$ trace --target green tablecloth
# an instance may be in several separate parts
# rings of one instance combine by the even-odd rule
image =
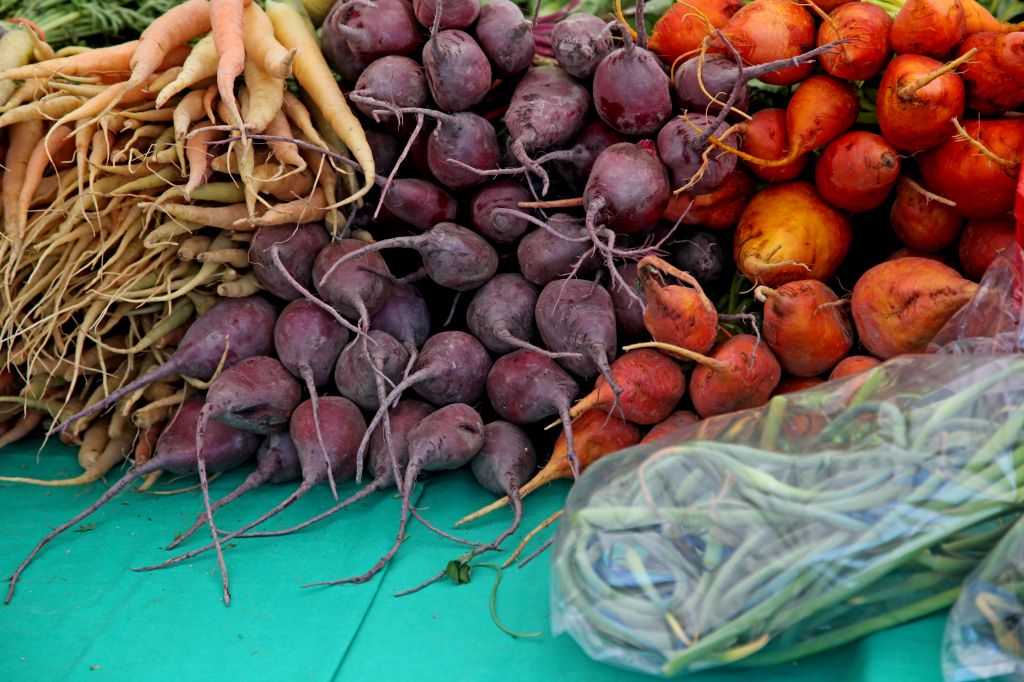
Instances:
[[[23,575],[12,605],[0,608],[0,680],[130,680],[153,679],[337,680],[496,681],[530,679],[598,682],[654,679],[590,661],[569,636],[552,637],[549,622],[548,565],[543,559],[505,572],[496,603],[500,616],[513,630],[543,630],[538,639],[514,640],[492,624],[488,607],[494,572],[479,568],[468,585],[442,583],[405,598],[392,596],[440,569],[463,550],[417,525],[385,573],[366,585],[300,589],[303,583],[346,576],[366,570],[390,544],[397,525],[398,499],[381,493],[318,526],[293,536],[239,542],[226,552],[234,601],[227,609],[220,600],[220,582],[212,553],[168,570],[139,574],[128,569],[167,558],[162,546],[191,523],[202,504],[198,491],[167,497],[128,492],[47,547]],[[944,615],[925,619],[799,663],[766,670],[713,672],[689,677],[696,682],[732,682],[749,678],[764,682],[940,681],[939,652]],[[100,496],[105,486],[55,489],[0,483],[0,572],[7,576],[40,537]],[[464,471],[429,480],[418,501],[426,516],[447,529],[456,518],[491,499]],[[51,443],[37,456],[39,440],[0,450],[0,475],[51,478],[79,474],[73,450]],[[217,512],[221,527],[235,528],[285,497],[292,488],[268,485]],[[526,499],[526,529],[559,508],[566,486],[554,485]],[[284,513],[274,526],[304,519],[331,503],[329,491],[321,488]],[[489,540],[510,519],[505,512],[465,529],[465,537]],[[211,487],[217,497],[241,482],[245,470],[222,475]],[[208,540],[208,532],[185,544],[190,548]],[[340,491],[347,495],[357,488],[350,482]]]

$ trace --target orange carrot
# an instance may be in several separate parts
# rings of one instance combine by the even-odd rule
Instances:
[[[28,220],[28,212],[32,198],[42,179],[48,165],[54,161],[53,157],[69,143],[74,141],[74,135],[70,127],[66,125],[55,126],[46,136],[44,143],[36,147],[29,158],[23,173],[19,178],[20,190],[16,212],[12,214],[5,214],[7,225],[13,224],[16,235],[22,235]]]
[[[234,94],[234,82],[243,72],[245,61],[245,54],[242,22],[244,9],[242,0],[210,0],[210,23],[218,56],[217,71],[217,84],[222,101],[226,104],[231,118],[230,123],[244,132],[242,120]]]
[[[297,144],[275,140],[267,143],[277,160],[286,165],[294,167],[300,171],[307,167],[306,161],[299,153]],[[264,130],[265,135],[276,137],[292,138],[292,130],[283,111],[279,111]]]
[[[132,72],[130,80],[134,85],[142,83],[157,71],[165,56],[174,48],[182,45],[210,31],[211,27],[210,6],[208,0],[188,0],[182,4],[173,7],[151,23],[141,34],[137,46],[129,61]]]
[[[642,437],[638,428],[632,424],[597,408],[583,414],[574,424],[575,451],[583,470],[604,456],[638,443]],[[529,481],[519,488],[520,497],[524,497],[544,485],[558,479],[572,478],[573,474],[570,466],[566,436],[564,431],[557,440],[548,463]],[[510,499],[506,496],[459,520],[455,525],[458,526],[481,517],[508,504]]]
[[[20,198],[21,183],[26,174],[26,170],[33,153],[43,136],[43,121],[34,120],[18,123],[11,127],[8,148],[4,164],[5,170],[0,181],[0,203],[2,203],[6,234],[13,242],[16,248],[20,248],[20,243],[24,236],[22,232],[24,226],[16,224],[10,217],[17,215]]]
[[[192,192],[205,182],[210,160],[210,147],[207,143],[218,138],[221,132],[212,127],[198,129],[193,136],[188,138],[185,144],[185,153],[188,164],[188,181],[184,188],[185,197],[189,198]]]

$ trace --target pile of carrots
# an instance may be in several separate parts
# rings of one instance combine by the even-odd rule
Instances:
[[[338,178],[319,155],[301,151],[293,142],[254,143],[249,134],[264,133],[306,141],[356,156],[373,179],[373,160],[365,139],[321,55],[312,24],[301,4],[269,2],[266,12],[253,2],[188,0],[159,17],[133,42],[95,49],[70,48],[54,53],[35,31],[15,25],[0,40],[0,114],[3,233],[0,260],[3,264],[0,396],[0,446],[22,439],[45,419],[76,413],[164,361],[193,319],[224,297],[245,297],[262,289],[248,261],[247,246],[256,227],[325,220],[336,233],[344,228],[343,207],[359,201],[366,189],[352,172]],[[111,415],[83,420],[60,436],[66,442],[80,444],[83,475],[64,481],[32,481],[53,486],[94,482],[133,451],[138,464],[144,462],[158,434],[187,395],[188,382],[175,377],[136,392]],[[285,83],[293,74],[301,88],[291,92]]]

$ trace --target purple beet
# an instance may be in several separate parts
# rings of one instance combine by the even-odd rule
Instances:
[[[546,222],[547,228],[537,229],[523,237],[518,246],[517,253],[520,271],[526,279],[535,284],[544,285],[556,279],[568,276],[574,272],[578,274],[590,272],[598,268],[600,261],[598,255],[592,249],[592,244],[582,221],[567,214],[553,214]]]
[[[491,368],[486,381],[487,396],[493,409],[505,420],[521,426],[529,426],[549,417],[558,416],[562,423],[567,443],[567,452],[575,457],[572,421],[570,411],[572,404],[579,392],[578,384],[561,366],[551,359],[535,352],[524,350],[517,350],[498,359]]]
[[[510,149],[516,159],[543,180],[545,192],[548,184],[547,173],[529,155],[563,146],[581,129],[592,101],[589,91],[562,69],[553,65],[544,65],[531,68],[520,80],[512,96],[505,114],[505,122],[512,139]]]
[[[320,267],[321,262],[319,256],[314,270],[314,276],[319,286],[325,277],[337,278],[336,271],[342,268],[352,268],[356,259],[381,258],[376,252],[391,248],[408,248],[417,250],[421,256],[427,276],[441,286],[458,291],[466,291],[478,288],[490,279],[497,270],[498,258],[496,251],[489,243],[473,231],[455,224],[446,222],[437,224],[429,231],[419,235],[392,238],[362,246],[334,259],[330,267]]]
[[[411,502],[417,479],[422,471],[439,471],[459,468],[468,463],[484,444],[484,425],[478,413],[466,404],[456,403],[441,408],[422,419],[409,431],[407,441],[409,457],[402,486],[402,505],[398,535],[392,547],[369,571],[360,575],[340,580],[314,583],[320,585],[357,584],[367,582],[382,569],[398,550],[403,541],[411,509]]]
[[[338,2],[325,19],[322,29],[324,43],[344,39],[354,56],[368,64],[379,58],[392,55],[410,55],[416,52],[423,40],[421,27],[417,23],[411,4],[406,0],[374,0],[368,3],[357,0],[353,2]]]
[[[639,286],[636,262],[628,262],[617,267],[619,278],[633,289],[628,290],[622,286],[612,286],[609,291],[613,301],[618,328],[626,337],[639,337],[648,335],[643,320],[643,311],[644,295]]]
[[[372,251],[363,252],[352,258],[345,257],[366,247],[364,242],[353,239],[344,239],[329,244],[319,252],[314,262],[312,274],[316,289],[327,303],[347,318],[368,322],[371,315],[382,307],[390,294],[393,285],[389,270],[384,259]]]
[[[626,45],[609,53],[600,63],[595,71],[593,85],[593,97],[598,115],[610,126],[623,134],[636,136],[649,135],[657,131],[672,115],[672,105],[669,80],[658,57],[648,50],[635,44],[628,31],[623,28],[621,32]]]
[[[429,39],[423,49],[422,58],[430,91],[439,109],[448,112],[464,111],[479,103],[491,88],[492,74],[490,63],[478,43],[468,34],[459,30],[444,30]]]
[[[611,35],[606,29],[606,22],[595,15],[581,12],[571,14],[556,23],[551,32],[551,48],[558,65],[574,77],[585,80],[591,78],[600,63],[615,48]]]
[[[257,229],[253,235],[248,254],[254,274],[262,287],[279,298],[289,301],[302,297],[300,293],[280,271],[272,259],[271,249],[275,245],[280,259],[289,276],[308,289],[311,284],[312,265],[317,253],[331,240],[321,224],[314,223],[297,226],[268,226]]]
[[[208,390],[200,421],[197,438],[202,442],[207,419],[215,419],[238,429],[264,435],[281,431],[287,428],[292,412],[301,400],[302,394],[300,385],[279,360],[273,357],[263,355],[246,358],[226,369],[212,381]]]
[[[514,243],[529,227],[528,220],[493,210],[497,208],[516,209],[519,202],[530,201],[532,197],[520,183],[512,180],[495,180],[480,188],[473,196],[470,203],[471,223],[474,229],[494,244],[502,245]]]
[[[383,203],[388,214],[419,231],[425,231],[437,224],[454,220],[457,214],[458,205],[454,196],[440,186],[429,181],[416,178],[394,179]]]
[[[344,481],[352,477],[355,469],[354,449],[364,435],[366,424],[361,412],[352,402],[340,397],[328,396],[320,399],[320,410],[324,429],[323,438],[318,437],[312,417],[312,407],[310,401],[302,402],[292,414],[290,425],[290,435],[295,447],[302,473],[302,482],[292,494],[272,509],[243,527],[220,538],[220,543],[226,542],[241,535],[287,508],[315,486],[328,480],[328,465],[335,481]],[[201,548],[179,555],[160,564],[132,569],[138,571],[149,571],[176,565],[216,547],[214,542]],[[325,463],[320,447],[321,440],[327,444],[329,465]]]
[[[437,20],[437,30],[467,28],[473,24],[481,13],[481,5],[479,0],[413,0],[414,14],[423,27],[431,28]],[[436,16],[437,8],[440,1],[440,17]]]
[[[289,528],[272,531],[263,531],[244,534],[238,537],[250,538],[259,537],[275,537],[293,533],[316,523],[384,488],[394,485],[396,479],[394,473],[397,468],[399,480],[408,460],[408,433],[420,421],[436,409],[425,403],[413,400],[403,400],[389,411],[390,435],[390,448],[383,425],[375,430],[370,438],[369,453],[369,464],[373,480],[353,495],[314,517]]]
[[[729,127],[728,123],[719,124],[713,119],[703,114],[690,113],[674,118],[663,127],[657,137],[657,148],[659,157],[672,173],[674,185],[694,195],[706,194],[718,188],[726,177],[735,170],[737,163],[736,156],[713,147],[707,143],[707,135],[712,134],[719,139],[723,138]],[[715,131],[709,129],[717,124]]]
[[[402,150],[402,146],[398,139],[391,134],[366,126],[365,133],[372,152],[377,172],[385,176],[391,173],[399,159]]]
[[[497,354],[507,353],[517,348],[526,349],[546,355],[553,355],[529,342],[535,333],[534,312],[538,295],[538,288],[517,273],[506,273],[495,276],[476,292],[466,311],[467,329],[490,351]]]
[[[532,24],[525,19],[520,7],[509,0],[490,0],[481,10],[474,31],[477,41],[499,74],[503,76],[515,76],[525,71],[532,63],[536,51]]]
[[[223,367],[228,368],[246,357],[271,354],[273,347],[273,329],[277,314],[271,304],[258,295],[252,297],[219,299],[212,307],[196,319],[186,332],[173,355],[166,363],[116,390],[106,397],[51,429],[51,433],[57,433],[79,419],[102,411],[125,396],[163,378],[177,374],[196,378],[205,381],[211,378],[223,360]]]
[[[573,155],[555,162],[555,166],[562,178],[574,189],[581,192],[590,174],[597,156],[609,146],[624,141],[622,136],[602,121],[598,120],[592,120],[584,125],[571,143],[571,149],[575,151]]]
[[[586,186],[583,197],[588,223],[593,226],[602,225],[616,233],[635,233],[648,229],[657,222],[668,203],[671,193],[666,169],[649,143],[636,144],[625,142],[607,147],[596,159]]]
[[[362,72],[350,96],[357,109],[369,118],[376,119],[375,112],[382,109],[366,102],[363,97],[384,102],[395,108],[426,106],[429,96],[426,80],[421,66],[410,57],[391,55],[376,60]],[[380,116],[380,122],[395,133],[411,129],[401,125],[403,121],[394,116]]]
[[[274,330],[275,350],[282,364],[292,375],[301,379],[304,383],[312,404],[314,422],[318,433],[322,433],[319,424],[319,399],[317,387],[328,385],[338,357],[350,337],[348,331],[321,307],[305,299],[299,299],[291,303],[281,312]],[[336,496],[335,482],[329,477],[332,493]],[[322,448],[326,459],[326,446]]]
[[[233,501],[248,492],[259,487],[268,482],[276,484],[298,480],[301,476],[301,468],[297,452],[289,434],[285,432],[271,434],[264,438],[256,453],[257,466],[242,483],[231,492],[211,505],[211,513]],[[208,522],[205,510],[198,515],[192,527],[176,537],[172,543],[167,546],[166,550],[172,550],[194,534],[200,528]]]
[[[252,433],[238,430],[220,422],[213,422],[205,433],[203,444],[203,459],[199,458],[196,449],[196,434],[203,401],[197,397],[185,401],[177,414],[157,440],[153,457],[124,476],[106,491],[96,502],[67,522],[50,531],[38,544],[12,575],[5,603],[11,602],[19,577],[45,545],[86,518],[110,500],[133,481],[159,470],[178,475],[193,475],[202,469],[212,472],[225,471],[237,466],[249,458],[259,445],[259,437]],[[210,505],[207,492],[204,497],[209,515]],[[227,577],[224,572],[225,590]]]
[[[430,312],[423,296],[415,286],[403,283],[396,283],[384,306],[371,317],[370,330],[378,330],[387,333],[396,339],[411,353],[417,350],[429,337],[431,322]]]
[[[551,359],[532,351],[518,350],[498,358],[490,370],[486,382],[487,395],[492,407],[504,419],[517,425],[528,426],[555,415],[562,416],[566,423],[572,422],[568,411],[579,392],[578,384],[564,369]]]
[[[348,43],[346,37],[336,29],[336,25],[329,15],[323,26],[322,31],[321,49],[324,57],[330,67],[339,74],[344,82],[351,85],[355,83],[362,72],[373,60],[365,60],[354,53]],[[339,2],[333,7],[340,8],[343,3]]]
[[[590,378],[602,373],[612,386],[616,384],[609,367],[610,360],[614,358],[617,350],[616,324],[612,300],[606,289],[597,283],[579,279],[555,280],[546,285],[539,296],[536,308],[536,323],[544,344],[549,350],[560,353],[576,353],[581,355],[561,358],[558,363],[581,378]]]
[[[371,330],[368,334],[368,339],[356,339],[343,350],[338,357],[334,372],[335,383],[340,394],[366,410],[376,410],[381,406],[377,380],[381,374],[393,385],[401,380],[409,365],[410,356],[408,351],[399,341],[389,334],[378,330]]]

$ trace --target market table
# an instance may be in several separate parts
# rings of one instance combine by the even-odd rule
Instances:
[[[547,561],[543,557],[520,570],[505,570],[497,596],[497,612],[507,627],[519,631],[543,631],[536,639],[513,639],[494,626],[488,610],[495,572],[479,567],[468,584],[441,583],[404,598],[392,596],[439,570],[464,550],[414,524],[408,539],[384,573],[365,585],[300,589],[301,584],[351,575],[369,568],[392,542],[400,503],[393,495],[377,494],[320,525],[291,536],[235,542],[226,553],[234,599],[228,608],[220,601],[220,581],[212,552],[166,571],[135,573],[128,569],[168,558],[162,547],[191,524],[202,503],[197,491],[168,496],[127,492],[50,544],[23,575],[12,604],[0,608],[0,681],[71,680],[207,679],[364,681],[370,679],[427,682],[457,678],[484,682],[529,679],[599,682],[654,679],[589,660],[569,636],[551,636]],[[945,614],[918,621],[798,663],[757,671],[713,671],[687,678],[696,682],[729,682],[754,678],[761,682],[940,681],[939,651]],[[59,489],[0,483],[0,572],[8,575],[47,530],[65,521],[101,495],[105,485]],[[491,499],[466,472],[453,472],[423,484],[417,505],[442,528]],[[0,451],[0,475],[54,478],[80,474],[73,449],[36,440]],[[230,530],[269,508],[292,491],[290,486],[267,486],[218,511],[218,524]],[[524,528],[529,528],[555,511],[564,499],[566,484],[555,484],[527,498]],[[282,514],[275,527],[307,518],[332,503],[328,489],[321,487]],[[506,511],[459,530],[470,539],[489,540],[510,520]],[[248,473],[241,469],[221,476],[210,487],[215,498],[227,493]],[[189,550],[210,538],[202,531],[182,547]],[[156,486],[167,490],[192,484],[191,480]],[[350,482],[339,490],[345,496],[358,488]]]

